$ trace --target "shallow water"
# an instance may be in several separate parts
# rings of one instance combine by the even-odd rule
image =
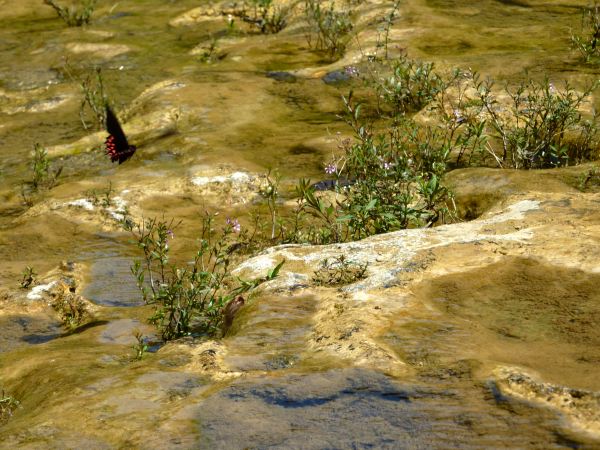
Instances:
[[[321,55],[308,49],[299,21],[276,36],[226,32],[223,17],[188,26],[172,26],[168,22],[199,4],[193,0],[128,2],[99,6],[91,26],[81,29],[67,29],[40,0],[26,0],[13,7],[0,0],[0,284],[15,294],[23,268],[31,264],[42,275],[68,260],[82,265],[82,295],[98,305],[94,323],[66,336],[53,311],[38,302],[0,303],[0,385],[21,401],[21,407],[0,430],[0,448],[268,448],[595,448],[596,442],[565,425],[557,413],[503,396],[482,368],[497,362],[521,364],[542,372],[551,382],[598,391],[597,309],[576,305],[598,284],[585,273],[516,260],[498,267],[439,278],[435,284],[416,287],[414,296],[422,302],[386,325],[381,338],[407,365],[404,375],[357,367],[310,348],[320,299],[312,295],[268,295],[249,302],[221,345],[194,340],[168,345],[141,361],[133,360],[136,329],[157,342],[129,268],[137,251],[107,210],[68,205],[110,185],[137,217],[162,216],[182,219],[171,253],[189,256],[197,240],[203,209],[220,210],[223,215],[242,215],[256,202],[248,188],[228,181],[200,187],[191,180],[243,172],[254,176],[276,167],[286,180],[323,178],[323,166],[336,146],[337,132],[350,133],[338,116],[348,84],[324,82],[323,77],[340,67],[326,66]],[[403,3],[391,36],[394,44],[408,49],[409,55],[434,60],[439,67],[469,67],[502,80],[521,77],[523,69],[558,82],[566,77],[579,84],[596,75],[595,68],[581,66],[568,48],[568,29],[580,22],[575,2],[410,0]],[[63,72],[65,55],[76,72],[100,65],[112,105],[128,115],[126,125],[153,112],[179,111],[176,128],[157,137],[146,126],[134,129],[139,151],[123,166],[113,166],[94,144],[53,158],[54,167],[64,166],[58,186],[37,196],[33,208],[24,207],[19,184],[31,178],[27,159],[35,141],[52,148],[87,137],[79,119],[80,88]],[[200,43],[208,43],[211,35],[220,37],[221,60],[208,64],[189,52]],[[125,45],[129,50],[113,56],[74,45],[83,43]],[[298,71],[296,78],[267,76],[268,71]],[[486,278],[507,290],[486,289]],[[375,35],[367,29],[359,37],[366,43]],[[374,4],[361,10],[365,16],[378,7]],[[163,87],[142,93],[162,81]]]

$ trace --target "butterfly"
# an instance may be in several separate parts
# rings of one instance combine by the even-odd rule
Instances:
[[[116,116],[112,111],[109,106],[106,106],[106,128],[109,134],[105,142],[106,153],[110,156],[112,163],[117,161],[121,164],[129,159],[133,155],[137,147],[129,144]]]

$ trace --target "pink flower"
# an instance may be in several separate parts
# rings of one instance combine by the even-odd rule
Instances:
[[[231,227],[232,231],[235,233],[239,233],[241,230],[241,225],[238,220],[237,218],[231,219],[232,218],[227,218],[226,220],[226,224]]]

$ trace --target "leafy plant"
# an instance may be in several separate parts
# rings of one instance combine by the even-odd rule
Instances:
[[[37,274],[31,266],[26,266],[22,274],[22,279],[19,285],[23,288],[27,288],[31,285],[35,283],[35,279]]]
[[[368,87],[373,90],[378,102],[378,112],[398,119],[407,113],[419,111],[433,100],[438,94],[446,89],[448,82],[443,80],[434,70],[434,63],[424,62],[412,59],[403,54],[392,60],[381,61],[373,60],[367,65],[368,70],[364,80]]]
[[[468,71],[461,71],[456,69],[451,79],[445,82],[445,87],[438,92],[432,102],[431,108],[439,124],[438,129],[443,136],[454,157],[453,162],[455,166],[468,165],[483,161],[488,142],[488,136],[486,128],[486,121],[484,117],[485,107],[473,94],[472,80],[479,80],[478,74]]]
[[[213,229],[215,216],[208,213],[203,217],[202,233],[198,249],[192,263],[182,266],[174,265],[170,260],[168,241],[174,238],[173,231],[178,224],[173,221],[149,219],[139,224],[124,223],[125,229],[131,232],[137,247],[143,251],[143,260],[135,260],[131,269],[145,302],[156,307],[150,322],[158,327],[164,340],[169,340],[194,333],[214,335],[219,331],[225,306],[237,296],[254,288],[263,282],[276,277],[283,262],[278,265],[263,278],[248,281],[239,279],[235,280],[230,271],[230,238],[234,232],[232,225],[228,225],[218,232]]]
[[[487,119],[501,147],[499,151],[490,146],[491,152],[500,166],[527,169],[563,166],[577,163],[597,156],[599,144],[596,116],[586,121],[578,109],[598,86],[598,82],[591,84],[580,93],[566,82],[563,89],[559,90],[547,79],[540,83],[530,79],[522,83],[512,90],[507,86],[505,90],[511,101],[509,108],[503,108],[492,93],[493,85],[491,81],[480,82],[475,78],[475,84],[480,100],[486,111]]]
[[[76,26],[78,27],[89,23],[94,10],[97,0],[82,0],[78,6],[63,7],[54,0],[43,0],[45,4],[52,7],[60,18],[70,27]]]
[[[315,284],[323,286],[337,286],[346,285],[365,278],[368,265],[368,263],[360,264],[347,259],[344,255],[330,259],[326,259],[321,262],[319,269],[314,272],[312,280]]]
[[[320,0],[305,0],[305,16],[309,28],[306,36],[309,46],[314,46],[316,49],[325,51],[327,55],[330,59],[338,59],[344,54],[351,37],[350,33],[354,29],[349,11],[337,11],[334,7],[333,1],[327,8],[322,7]]]
[[[575,34],[571,31],[571,43],[573,48],[579,51],[583,59],[586,63],[589,62],[592,57],[596,57],[600,55],[600,5],[597,0],[594,0],[593,4],[582,11],[581,28],[581,34]]]
[[[339,214],[339,204],[335,203],[329,202],[315,195],[315,189],[311,185],[309,180],[301,179],[296,189],[298,195],[302,200],[301,210],[306,212],[318,220],[321,224],[317,235],[313,232],[309,234],[311,237],[310,242],[322,244],[332,242],[339,242],[344,240],[344,232],[342,223],[338,220]]]

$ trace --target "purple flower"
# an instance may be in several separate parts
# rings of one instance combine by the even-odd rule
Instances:
[[[231,219],[232,218],[227,218],[226,220],[226,224],[231,227],[233,232],[235,233],[239,233],[241,230],[241,225],[238,220],[237,218]]]
[[[173,239],[174,238],[174,234],[172,230],[167,230],[166,234],[168,235],[170,239]]]
[[[453,113],[455,122],[459,124],[460,124],[466,121],[466,119],[462,116],[461,112],[457,109],[453,109]]]
[[[345,70],[346,74],[352,77],[356,77],[359,75],[359,71],[357,67],[353,66],[349,66],[345,68]]]
[[[325,168],[325,173],[330,175],[336,173],[337,171],[337,166],[334,164],[333,163],[329,163]]]
[[[384,161],[382,165],[383,169],[386,170],[386,171],[391,169],[393,165],[392,163],[385,161]]]

